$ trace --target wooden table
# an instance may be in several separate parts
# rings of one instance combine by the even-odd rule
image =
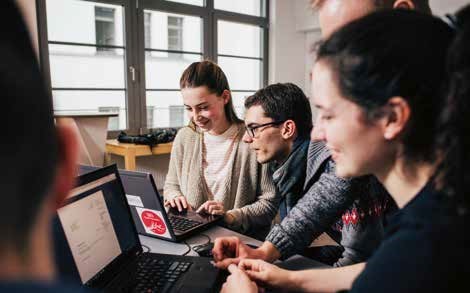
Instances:
[[[151,148],[147,145],[142,145],[127,143],[119,143],[116,139],[106,140],[106,161],[110,163],[110,155],[112,154],[122,156],[124,157],[125,169],[133,171],[136,170],[136,157],[154,155],[167,154],[171,153],[172,143],[165,143],[159,144]]]

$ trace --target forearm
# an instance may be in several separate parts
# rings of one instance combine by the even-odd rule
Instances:
[[[279,225],[274,226],[266,239],[276,246],[283,258],[285,258],[300,252],[304,249],[317,237],[322,233],[326,231],[340,218],[341,214],[354,200],[354,196],[348,192],[351,190],[349,182],[338,178],[331,172],[335,171],[332,169],[324,172],[319,179],[304,195]]]
[[[342,290],[347,290],[351,288],[354,281],[357,277],[365,268],[365,263],[360,263],[353,265],[344,267],[327,269],[318,269],[290,272],[289,273],[288,289],[305,292],[336,292]]]
[[[170,174],[168,174],[164,186],[163,194],[165,199],[168,200],[174,199],[176,197],[180,196],[184,196],[180,189],[180,186],[178,182],[177,178],[171,178]]]

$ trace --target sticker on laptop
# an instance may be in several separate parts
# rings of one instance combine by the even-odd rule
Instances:
[[[132,206],[140,207],[144,207],[143,203],[140,197],[138,196],[126,194],[126,197],[129,205]]]
[[[171,239],[171,237],[162,215],[160,211],[136,207],[137,212],[146,232],[150,234]]]

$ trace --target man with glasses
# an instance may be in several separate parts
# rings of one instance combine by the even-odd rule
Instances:
[[[274,226],[261,247],[253,249],[245,245],[236,237],[216,238],[213,253],[218,267],[225,268],[232,263],[237,263],[240,258],[257,258],[272,262],[280,258],[287,258],[295,254],[301,253],[320,235],[325,232],[340,245],[325,246],[310,248],[306,255],[327,264],[341,266],[352,264],[366,260],[381,241],[383,235],[382,216],[386,200],[384,191],[372,176],[348,180],[337,177],[334,171],[335,166],[326,147],[323,142],[310,142],[309,134],[312,128],[312,116],[309,101],[300,88],[291,83],[269,85],[245,100],[245,122],[247,130],[243,139],[256,152],[258,163],[272,163],[273,180],[282,198],[280,210],[282,222]]]

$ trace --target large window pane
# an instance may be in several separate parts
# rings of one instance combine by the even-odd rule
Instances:
[[[189,16],[177,14],[167,13],[157,11],[145,10],[144,15],[147,15],[147,27],[145,30],[145,43],[146,49],[173,50],[195,52],[202,53],[202,21],[200,17]]]
[[[249,59],[235,58],[223,57],[219,56],[218,61],[219,65],[225,73],[228,79],[229,84],[232,90],[258,90],[262,86],[261,81],[261,72],[262,62],[258,60]]]
[[[152,52],[146,56],[146,89],[179,89],[179,80],[184,70],[193,62],[201,60],[201,55],[183,54],[181,58],[172,58],[171,53],[161,52]]]
[[[188,4],[200,6],[203,6],[204,4],[204,0],[168,0],[166,1],[173,2]]]
[[[123,9],[121,6],[75,0],[46,0],[48,36],[49,41],[70,42],[79,43],[109,45],[123,46],[124,42],[123,33]]]
[[[250,57],[262,57],[261,48],[262,32],[261,28],[256,26],[225,21],[218,21],[218,53],[220,54],[241,56]],[[232,37],[237,34],[236,38]]]
[[[119,117],[111,117],[109,120],[109,130],[127,129],[126,98],[126,91],[62,91],[54,90],[53,92],[54,112],[58,114],[88,113],[105,112],[119,113]]]
[[[188,124],[189,121],[188,116],[185,111],[183,102],[180,91],[147,91],[147,128],[166,127],[180,127]]]
[[[50,65],[52,86],[55,88],[75,88],[79,87],[86,88],[125,88],[125,69],[124,50],[120,49],[113,49],[116,54],[106,55],[97,54],[96,47],[69,46],[61,45],[49,45],[50,55]]]
[[[127,129],[127,122],[126,67],[124,41],[124,7],[117,5],[112,5],[89,1],[73,0],[46,0],[46,7],[50,70],[55,112],[61,114],[88,113],[104,112],[111,113],[118,113],[119,117],[111,117],[109,121],[108,130]],[[83,45],[71,45],[62,43],[75,43]],[[122,48],[110,48],[114,46]]]
[[[229,11],[239,13],[252,15],[257,16],[263,16],[264,12],[261,11],[261,7],[264,2],[263,0],[245,0],[241,1],[227,0],[214,0],[214,8],[216,9]]]

